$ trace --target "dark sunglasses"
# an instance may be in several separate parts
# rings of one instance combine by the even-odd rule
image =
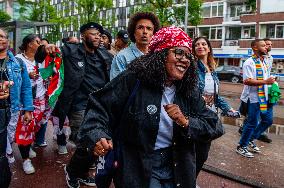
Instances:
[[[190,53],[186,53],[184,50],[177,48],[173,49],[172,50],[175,55],[175,58],[179,60],[180,60],[185,56],[186,59],[190,61],[192,61],[194,59],[192,54]]]

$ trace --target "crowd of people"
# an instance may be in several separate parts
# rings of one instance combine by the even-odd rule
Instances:
[[[81,184],[103,188],[108,188],[113,181],[116,188],[138,187],[149,188],[197,187],[196,182],[197,177],[207,159],[212,140],[216,139],[224,134],[224,129],[218,115],[219,108],[227,116],[239,117],[239,112],[231,107],[219,92],[220,84],[215,70],[218,65],[214,59],[212,46],[206,37],[198,37],[193,40],[180,28],[173,26],[161,28],[159,20],[155,13],[139,12],[131,16],[127,29],[118,32],[113,42],[110,32],[99,24],[92,22],[84,24],[80,27],[81,38],[69,37],[62,39],[63,46],[59,47],[34,34],[25,36],[20,47],[20,53],[15,56],[8,50],[8,37],[4,30],[0,28],[0,62],[1,66],[0,105],[0,187],[8,187],[11,179],[9,164],[14,162],[12,145],[16,142],[23,160],[23,171],[28,175],[36,172],[31,159],[37,156],[34,148],[47,146],[45,136],[48,120],[52,121],[55,128],[55,137],[58,147],[58,154],[63,155],[69,153],[66,146],[68,139],[76,145],[76,149],[69,162],[64,168],[67,186],[71,188],[78,188]],[[236,151],[244,157],[254,157],[248,148],[257,153],[261,150],[255,145],[254,140],[259,138],[272,123],[273,111],[273,104],[269,102],[268,89],[267,85],[275,84],[275,78],[270,76],[272,58],[268,53],[270,40],[257,39],[252,42],[253,56],[243,64],[244,80],[244,89],[241,98],[246,109],[246,117],[241,134],[241,139]],[[88,176],[89,168],[97,168],[96,177]],[[71,136],[64,130],[68,125],[71,130]]]

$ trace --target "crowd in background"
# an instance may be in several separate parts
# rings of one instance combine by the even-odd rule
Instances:
[[[49,44],[48,40],[33,34],[25,36],[20,47],[20,53],[14,56],[8,49],[7,33],[0,28],[0,58],[1,68],[0,113],[1,117],[0,136],[0,172],[0,187],[8,187],[11,177],[8,163],[14,163],[12,144],[16,144],[23,160],[23,170],[27,175],[37,172],[32,163],[32,158],[36,157],[36,147],[47,147],[45,137],[48,121],[52,122],[54,129],[54,137],[58,146],[58,154],[63,155],[68,153],[66,146],[68,140],[76,144],[76,149],[70,161],[64,168],[68,187],[80,187],[80,184],[108,188],[113,181],[116,187],[148,187],[152,188],[195,187],[197,177],[208,157],[211,141],[225,133],[218,117],[218,109],[222,110],[223,114],[234,117],[239,117],[239,112],[231,107],[219,94],[220,83],[215,69],[218,65],[214,59],[212,46],[206,37],[198,37],[193,40],[181,29],[174,26],[161,28],[159,20],[153,13],[140,12],[131,16],[127,30],[120,30],[113,41],[110,32],[97,23],[91,22],[80,26],[80,39],[73,36],[62,39],[62,47]],[[254,55],[245,62],[243,67],[244,77],[244,90],[240,99],[247,105],[246,118],[241,134],[241,139],[236,151],[243,156],[248,157],[254,156],[248,149],[257,154],[260,150],[253,141],[259,138],[272,123],[273,115],[273,105],[269,100],[267,85],[273,85],[276,78],[269,76],[273,60],[269,53],[272,44],[269,39],[256,39],[252,44]],[[96,177],[88,176],[89,168],[97,168]]]

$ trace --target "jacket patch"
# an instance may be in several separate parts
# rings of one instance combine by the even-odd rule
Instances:
[[[84,62],[78,62],[78,66],[81,67],[85,66],[84,65]]]
[[[148,105],[147,108],[147,112],[150,114],[155,114],[157,111],[157,107],[154,105]]]

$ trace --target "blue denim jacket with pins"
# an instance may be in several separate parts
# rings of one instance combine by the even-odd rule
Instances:
[[[203,94],[205,85],[205,78],[206,72],[207,72],[205,67],[203,63],[199,60],[197,62],[198,70],[199,84],[199,89],[202,94]],[[231,107],[224,99],[224,98],[219,96],[219,94],[217,94],[217,98],[216,101],[215,106],[219,108],[225,113],[227,113],[231,108]],[[216,72],[214,71],[212,71],[211,74],[214,80],[214,81],[218,87],[220,87],[220,83]]]
[[[34,110],[33,105],[32,88],[29,76],[25,65],[23,62],[19,62],[12,53],[11,51],[7,51],[8,60],[6,66],[8,74],[9,80],[14,82],[14,84],[10,89],[11,112],[15,112],[19,110],[32,111]]]

